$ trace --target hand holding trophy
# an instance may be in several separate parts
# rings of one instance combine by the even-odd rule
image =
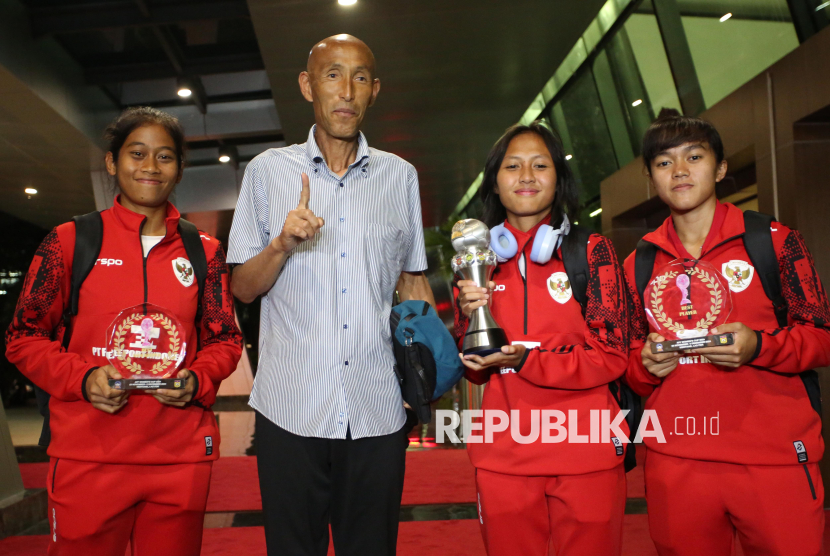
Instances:
[[[490,231],[483,222],[473,219],[466,219],[458,222],[453,226],[451,240],[456,253],[452,260],[453,271],[461,279],[474,281],[477,286],[486,288],[497,265],[496,255],[490,248]],[[486,304],[475,309],[470,316],[469,323],[464,339],[462,351],[464,355],[473,354],[483,356],[500,351],[501,347],[508,344],[505,332],[500,328],[491,315],[489,308]]]
[[[186,387],[185,379],[175,378],[178,369],[184,360],[186,352],[186,340],[184,328],[175,316],[163,308],[156,305],[147,303],[124,309],[116,318],[107,330],[107,348],[106,357],[124,378],[108,380],[109,386],[114,389],[134,390],[181,389]]]
[[[647,317],[654,329],[668,341],[652,343],[651,353],[660,353],[689,350],[698,348],[730,345],[735,342],[732,333],[712,335],[711,330],[727,322],[732,310],[732,301],[728,281],[710,263],[703,261],[678,259],[661,268],[645,289],[643,302]]]

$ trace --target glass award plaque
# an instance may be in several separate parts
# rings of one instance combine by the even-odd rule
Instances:
[[[652,326],[667,341],[652,343],[651,353],[673,352],[699,348],[730,345],[735,342],[732,333],[712,335],[711,329],[726,323],[732,311],[732,301],[727,279],[709,262],[678,259],[661,268],[645,289],[643,300],[647,317]]]
[[[109,379],[110,388],[127,390],[170,389],[185,389],[186,379],[174,378],[184,359],[186,351],[185,331],[178,319],[168,310],[153,304],[142,304],[122,310],[107,330],[107,348],[106,357],[113,366],[125,378],[119,379]]]

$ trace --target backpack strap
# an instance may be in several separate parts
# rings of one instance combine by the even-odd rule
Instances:
[[[587,247],[591,232],[586,228],[572,224],[569,234],[564,237],[561,251],[566,273],[571,283],[572,292],[575,299],[580,304],[583,316],[585,316],[587,301],[587,295],[589,268],[587,254]]]
[[[187,256],[194,270],[198,288],[198,303],[197,315],[201,315],[201,309],[207,274],[207,260],[203,245],[197,227],[192,223],[180,217],[178,228]],[[200,318],[196,323],[200,323]]]
[[[744,246],[751,262],[767,296],[772,302],[775,315],[780,327],[785,327],[788,323],[788,308],[786,300],[783,296],[778,259],[775,252],[771,234],[771,224],[777,220],[772,216],[753,211],[744,211],[745,232],[743,238]]]
[[[73,254],[70,293],[63,314],[64,334],[61,343],[65,351],[68,348],[72,333],[71,318],[78,314],[79,296],[80,289],[85,279],[94,267],[101,250],[103,238],[103,222],[99,211],[94,211],[88,214],[72,217],[75,224],[75,244]],[[50,394],[35,385],[34,389],[39,411],[44,418],[38,445],[45,447],[49,446],[51,439],[49,404]]]
[[[62,344],[65,349],[68,347],[71,336],[71,317],[78,314],[79,294],[81,286],[95,265],[101,249],[103,240],[103,222],[100,212],[94,211],[88,214],[72,217],[75,224],[75,243],[72,266],[70,295],[63,314],[63,318],[65,330]]]
[[[581,306],[583,318],[586,314],[589,267],[587,253],[588,243],[591,233],[588,229],[572,225],[570,233],[563,239],[562,254],[562,260],[571,285],[573,296]],[[639,426],[641,415],[640,399],[623,381],[613,381],[608,383],[609,390],[621,409],[629,409],[626,419],[630,432],[629,439],[632,441],[625,446],[624,467],[626,473],[636,466],[636,447],[633,441]]]
[[[651,279],[658,249],[656,245],[641,238],[637,245],[635,255],[635,279],[637,290],[642,301],[642,299],[646,288]]]

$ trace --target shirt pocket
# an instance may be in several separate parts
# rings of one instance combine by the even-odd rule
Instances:
[[[385,303],[391,303],[397,281],[400,275],[403,264],[402,255],[403,231],[393,226],[377,224],[369,224],[364,242],[366,257],[367,272],[370,280],[370,290],[377,304],[381,306]]]

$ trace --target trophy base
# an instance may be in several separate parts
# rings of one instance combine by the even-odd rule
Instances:
[[[465,335],[463,345],[463,354],[466,355],[472,354],[484,357],[490,354],[500,351],[502,346],[509,344],[504,330],[500,328],[490,328],[469,332]]]
[[[681,351],[706,347],[714,347],[725,346],[734,344],[734,337],[732,333],[705,336],[701,337],[675,340],[652,343],[651,352],[654,354]]]
[[[162,378],[142,379],[133,378],[131,379],[108,379],[108,385],[112,388],[118,390],[134,390],[175,389],[184,389],[186,386],[186,379],[178,378]]]

